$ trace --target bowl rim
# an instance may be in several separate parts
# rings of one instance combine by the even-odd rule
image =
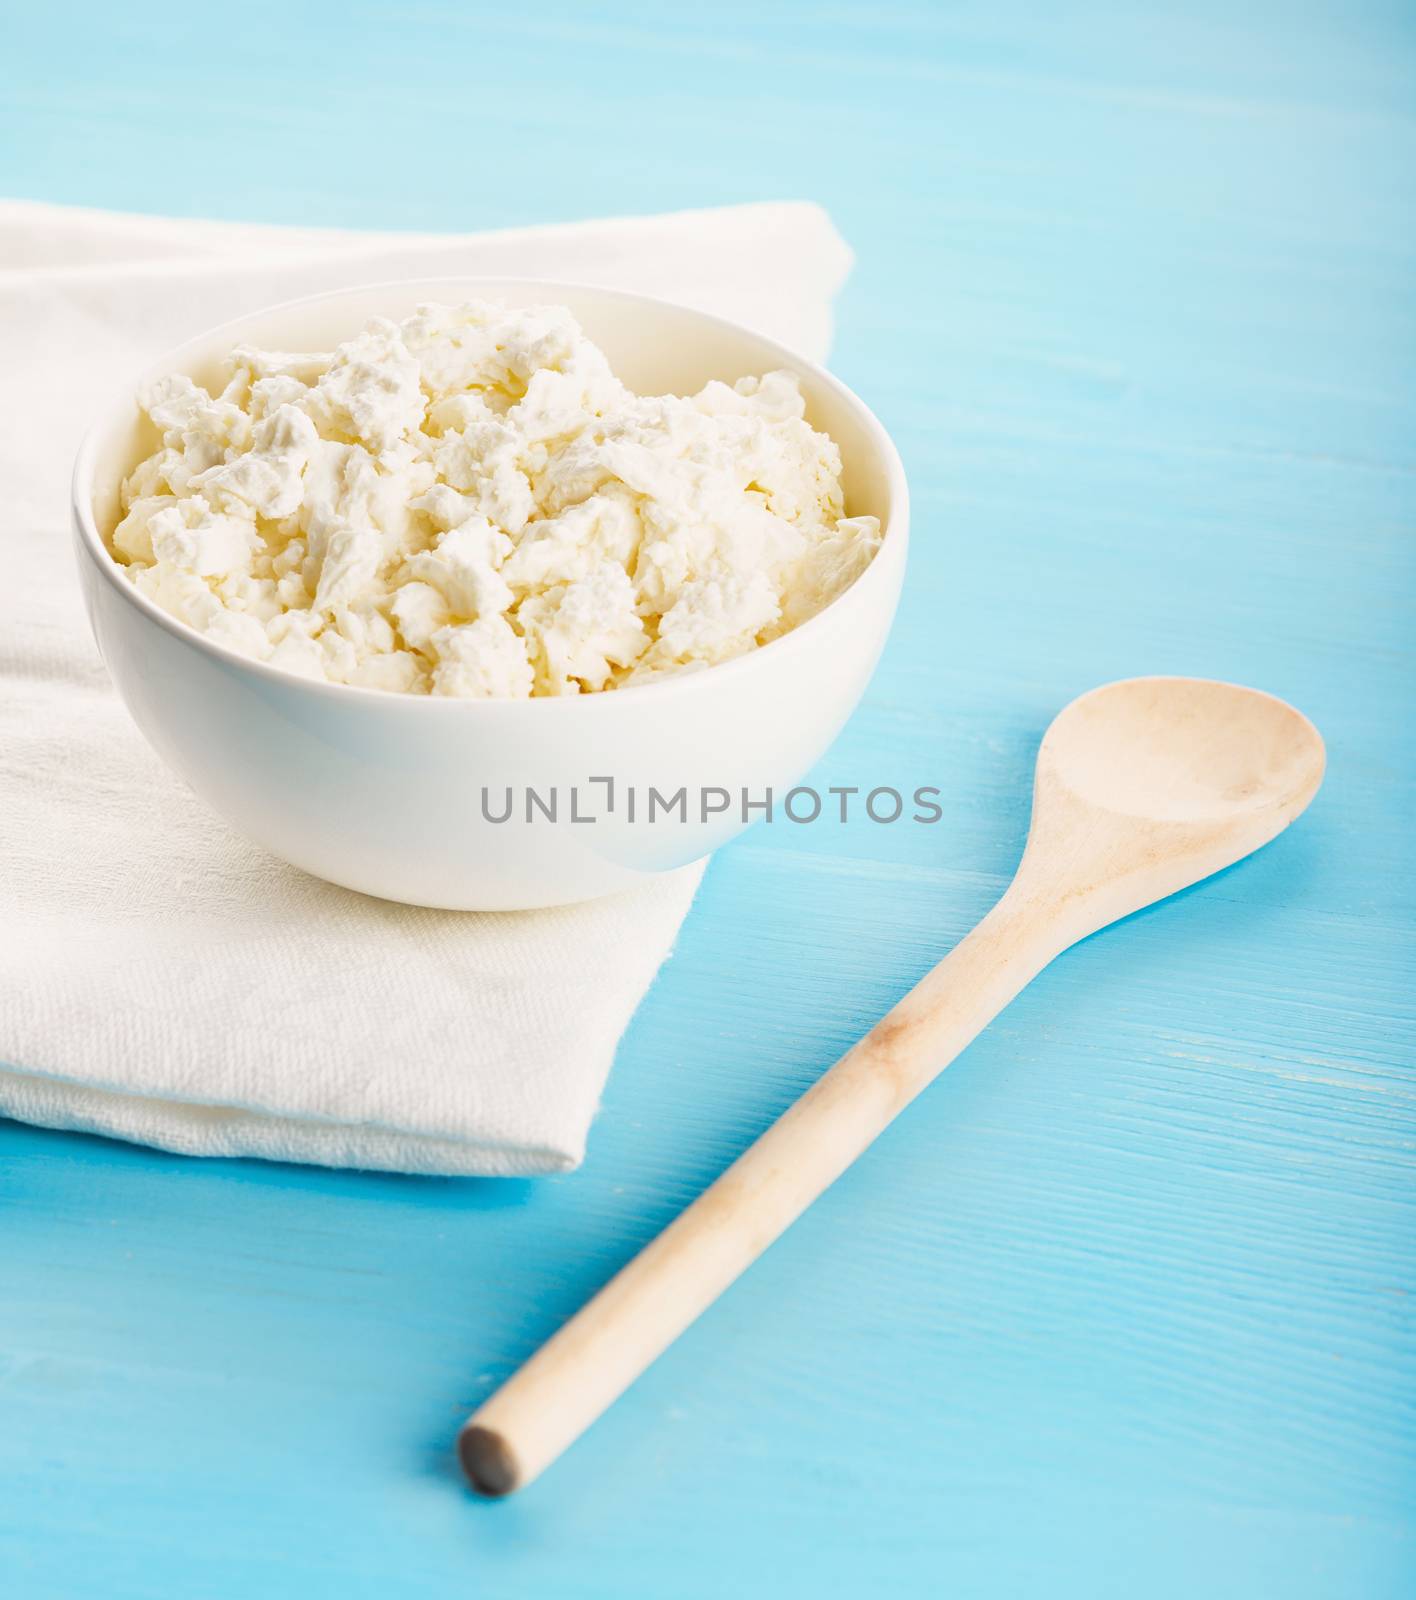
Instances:
[[[149,364],[138,378],[109,395],[81,439],[71,478],[71,514],[85,552],[107,583],[146,619],[215,660],[277,684],[352,704],[350,697],[388,704],[458,709],[431,714],[487,714],[487,709],[541,705],[579,706],[591,702],[640,703],[643,697],[697,692],[698,686],[755,670],[763,658],[780,661],[787,651],[807,649],[827,617],[839,619],[843,607],[864,605],[875,590],[891,582],[898,567],[902,581],[908,543],[909,511],[908,485],[899,452],[883,424],[859,396],[820,364],[749,326],[669,299],[572,280],[530,276],[474,274],[381,280],[296,297],[242,313],[190,337]],[[865,571],[823,609],[782,636],[730,660],[622,689],[568,695],[478,699],[409,693],[311,678],[245,655],[181,621],[136,589],[98,531],[92,487],[97,453],[120,412],[135,405],[137,391],[146,381],[179,369],[188,352],[229,331],[235,344],[241,327],[275,313],[391,290],[427,289],[431,296],[456,284],[465,300],[477,297],[480,288],[495,299],[496,286],[546,290],[549,304],[557,292],[663,307],[736,334],[745,334],[833,393],[857,414],[885,470],[889,513],[882,521],[881,547]]]

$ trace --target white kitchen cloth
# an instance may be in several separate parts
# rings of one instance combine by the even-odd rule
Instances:
[[[443,1174],[527,1174],[577,1165],[619,1036],[673,942],[701,874],[697,866],[592,905],[532,913],[445,913],[394,906],[327,885],[277,861],[214,818],[151,754],[113,694],[87,628],[69,550],[67,481],[80,434],[107,392],[204,327],[292,296],[398,277],[487,273],[561,278],[653,293],[724,314],[821,358],[829,338],[831,298],[849,270],[850,254],[824,212],[810,204],[777,204],[471,235],[369,235],[119,216],[22,202],[0,202],[0,966],[0,1113],[49,1127],[96,1132],[179,1151]]]

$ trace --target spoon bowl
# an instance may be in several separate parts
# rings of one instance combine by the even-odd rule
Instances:
[[[1025,856],[1004,903],[1021,903],[1054,937],[1054,955],[1081,937],[1229,866],[1268,842],[1306,808],[1322,780],[1325,764],[1324,742],[1308,719],[1283,701],[1260,691],[1217,681],[1177,677],[1147,677],[1114,682],[1091,691],[1064,707],[1045,733],[1037,761],[1032,824]]]
[[[1310,801],[1324,775],[1324,745],[1310,721],[1287,703],[1261,691],[1218,681],[1178,677],[1145,677],[1106,684],[1072,701],[1050,724],[1039,759],[1079,799],[1112,812],[1164,822],[1204,824],[1290,805],[1289,820]]]

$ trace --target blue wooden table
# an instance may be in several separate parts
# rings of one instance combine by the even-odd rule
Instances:
[[[1412,1296],[1416,1248],[1416,1085],[1413,1081],[1413,518],[1416,514],[1416,19],[1400,5],[1199,3],[1175,8],[1000,4],[761,7],[364,7],[347,3],[226,8],[47,4],[7,13],[0,192],[117,208],[363,227],[463,229],[789,195],[824,201],[858,251],[834,363],[894,430],[914,483],[919,538],[898,629],[867,701],[817,777],[944,789],[944,825],[756,830],[715,860],[680,945],[627,1035],[583,1171],[548,1182],[433,1181],[186,1159],[8,1124],[0,1135],[0,1591],[10,1598],[681,1597],[825,1595],[1383,1597],[1416,1593]],[[532,1492],[491,1506],[463,1494],[449,1450],[460,1417],[734,1155],[988,906],[1020,850],[1033,745],[1055,708],[1092,683],[1138,672],[1191,672],[1261,684],[1305,708],[1329,739],[1330,779],[1307,818],[1256,859],[1079,947],[1046,973],[823,1201]]]

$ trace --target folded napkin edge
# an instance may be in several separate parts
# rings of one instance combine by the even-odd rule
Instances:
[[[724,220],[758,215],[809,222],[821,231],[824,243],[838,258],[829,294],[836,294],[849,275],[856,256],[825,207],[810,199],[764,200],[664,212],[588,218],[466,232],[388,232],[159,216],[0,197],[0,234],[8,224],[32,228],[44,218],[99,233],[136,238],[148,231],[153,248],[168,246],[195,232],[227,247],[220,255],[148,256],[59,264],[48,261],[29,266],[0,267],[0,281],[36,278],[62,281],[148,275],[224,274],[246,256],[253,263],[270,264],[270,247],[279,249],[281,266],[316,265],[331,255],[347,261],[411,249],[453,253],[460,248],[581,235],[592,236],[601,230],[659,232],[666,226],[721,224]]]
[[[404,1131],[380,1124],[356,1124],[281,1113],[267,1114],[241,1108],[164,1100],[5,1066],[0,1068],[0,1115],[56,1131],[92,1134],[187,1157],[255,1158],[347,1169],[429,1176],[539,1176],[572,1171],[584,1161],[585,1137],[538,1144],[519,1136],[508,1140],[448,1138]]]

